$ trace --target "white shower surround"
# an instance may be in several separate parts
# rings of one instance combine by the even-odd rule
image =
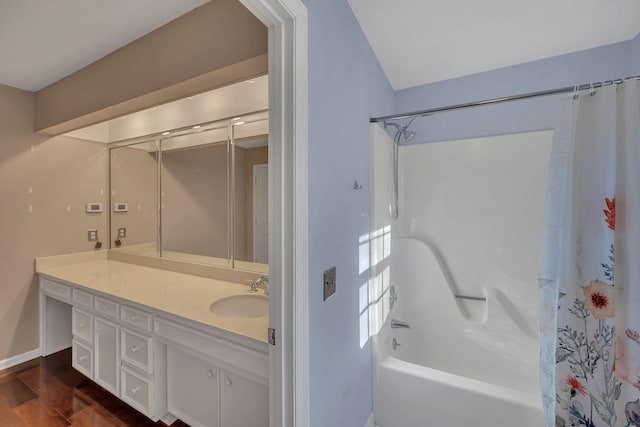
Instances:
[[[391,179],[391,140],[378,125],[372,125],[371,172],[372,194],[371,307],[371,329],[374,335],[374,421],[382,427],[456,426],[471,425],[478,427],[539,427],[542,423],[538,367],[537,322],[537,284],[544,189],[552,132],[548,131],[400,147],[400,214],[398,220],[391,220],[389,214]],[[411,329],[390,329],[390,318],[408,321]],[[389,310],[389,288],[395,286],[398,299],[393,309]],[[456,299],[453,294],[486,297],[487,302]],[[401,346],[392,349],[393,337]],[[386,233],[386,238],[374,239]]]

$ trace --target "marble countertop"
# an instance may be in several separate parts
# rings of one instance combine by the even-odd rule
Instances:
[[[111,260],[105,256],[98,260],[87,257],[62,263],[37,263],[36,271],[39,275],[65,282],[136,303],[147,307],[227,331],[262,342],[267,342],[268,315],[250,319],[222,317],[213,314],[209,309],[213,302],[222,298],[235,295],[246,295],[248,290],[246,285],[143,266]]]

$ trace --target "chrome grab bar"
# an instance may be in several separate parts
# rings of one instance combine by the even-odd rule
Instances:
[[[481,301],[486,301],[486,297],[467,296],[463,295],[456,294],[455,297],[455,298],[459,299],[463,299]]]
[[[409,329],[410,327],[408,323],[406,322],[394,319],[391,319],[391,328],[405,328]]]

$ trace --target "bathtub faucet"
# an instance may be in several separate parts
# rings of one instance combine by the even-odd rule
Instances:
[[[409,329],[410,327],[408,323],[404,321],[393,319],[391,321],[391,328],[405,328]]]

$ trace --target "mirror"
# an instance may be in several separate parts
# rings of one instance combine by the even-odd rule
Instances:
[[[156,188],[158,179],[158,149],[156,141],[152,141],[115,147],[110,149],[110,212],[110,240],[112,249],[151,255],[157,255],[158,221],[158,201]]]
[[[229,187],[230,159],[227,126],[220,129],[205,130],[201,132],[171,136],[161,140],[162,159],[161,190],[162,204],[162,257],[227,266],[231,266],[230,223],[230,196]]]
[[[111,148],[112,206],[111,213],[112,249],[147,255],[157,255],[168,258],[235,268],[263,273],[268,273],[268,120],[265,113],[164,133],[157,141]],[[118,228],[127,227],[126,238],[117,238]],[[117,204],[128,205],[128,210],[119,213]],[[158,197],[161,201],[158,213]]]
[[[265,120],[258,120],[239,124],[232,126],[232,153],[235,181],[233,185],[234,203],[234,218],[233,243],[234,265],[239,268],[252,270],[257,265],[268,265],[268,135],[263,135],[255,137],[245,137],[254,133],[251,128],[268,127]]]

